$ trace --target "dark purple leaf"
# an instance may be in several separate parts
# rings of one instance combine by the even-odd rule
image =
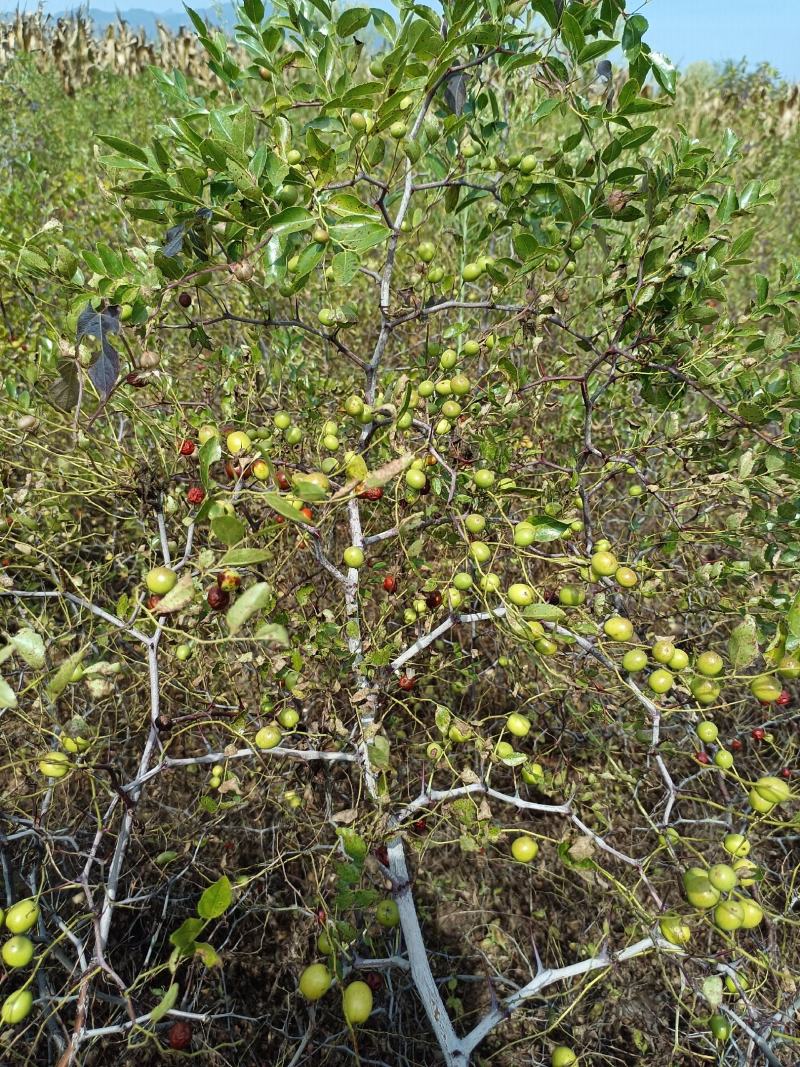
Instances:
[[[118,353],[109,340],[109,335],[119,333],[120,325],[120,308],[116,304],[98,312],[88,304],[78,318],[76,339],[79,343],[82,337],[91,336],[100,341],[101,352],[88,369],[88,376],[103,399],[107,398],[118,379],[120,362]]]

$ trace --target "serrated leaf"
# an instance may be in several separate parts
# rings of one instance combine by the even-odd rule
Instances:
[[[174,587],[159,600],[156,610],[158,614],[166,614],[180,611],[187,607],[193,600],[195,592],[192,576],[188,574],[180,578]]]
[[[254,638],[285,647],[289,646],[290,642],[288,632],[285,627],[279,624],[271,623],[264,623],[255,633]]]
[[[269,605],[272,599],[272,587],[266,582],[260,582],[251,586],[241,594],[229,609],[226,615],[226,620],[229,631],[232,635],[236,634],[249,619],[256,613]]]
[[[37,632],[27,627],[21,629],[11,637],[9,642],[24,661],[32,668],[39,669],[44,666],[45,658],[45,648],[43,640]]]
[[[221,566],[247,566],[269,561],[273,556],[273,552],[268,549],[238,549],[234,548],[225,553],[219,562]]]
[[[179,986],[177,982],[173,982],[167,990],[159,1003],[150,1013],[150,1020],[153,1024],[159,1021],[176,1005],[179,991]]]
[[[229,908],[233,900],[232,886],[227,876],[223,875],[214,883],[206,888],[198,901],[197,910],[199,917],[208,920],[217,918]]]
[[[0,676],[0,709],[11,709],[16,708],[18,703],[16,694],[4,679]]]
[[[246,531],[246,526],[242,521],[234,515],[221,515],[211,520],[211,528],[214,536],[228,546],[233,546],[244,538]]]

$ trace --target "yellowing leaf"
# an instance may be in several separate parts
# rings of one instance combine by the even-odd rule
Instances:
[[[182,610],[190,604],[194,596],[194,586],[192,576],[188,574],[181,578],[171,590],[161,598],[156,609],[158,614],[173,613]]]
[[[274,644],[286,647],[290,644],[288,632],[285,627],[279,624],[269,623],[265,623],[258,629],[254,635],[256,639],[265,641]]]
[[[728,644],[728,652],[732,665],[736,668],[742,668],[751,664],[757,657],[759,650],[756,632],[756,626],[755,619],[751,616],[747,615],[731,633]]]
[[[6,681],[0,676],[0,709],[14,709],[17,705],[17,696]]]
[[[44,666],[45,658],[45,649],[42,637],[32,629],[27,627],[21,629],[10,638],[10,642],[23,660],[32,668],[39,669]]]
[[[268,605],[272,600],[272,589],[268,582],[260,582],[250,587],[242,593],[228,611],[226,615],[226,620],[230,634],[236,634],[249,619],[253,615]]]
[[[357,453],[348,453],[346,456],[346,470],[349,477],[358,481],[364,481],[368,475],[368,470],[364,457]]]
[[[392,481],[405,471],[411,464],[414,458],[413,454],[409,452],[367,474],[364,480],[366,488],[373,488],[382,487]]]

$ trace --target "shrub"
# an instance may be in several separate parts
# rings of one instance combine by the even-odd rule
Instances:
[[[330,1063],[400,1051],[418,1063],[464,1064],[486,1047],[512,1065],[521,1038],[561,1063],[600,1062],[614,1042],[633,1043],[647,1063],[699,1060],[749,1040],[776,1063],[795,1023],[786,1002],[796,950],[788,858],[792,838],[791,713],[800,630],[796,585],[797,289],[788,267],[761,267],[746,303],[732,303],[773,187],[760,177],[738,185],[741,143],[732,131],[707,144],[664,122],[676,89],[675,70],[643,41],[647,23],[618,0],[552,3],[445,3],[445,17],[420,5],[346,11],[246,0],[236,33],[249,65],[192,17],[225,89],[202,96],[180,76],[157,75],[169,116],[146,142],[105,134],[103,163],[119,212],[120,237],[83,248],[61,243],[57,225],[3,245],[4,261],[35,308],[37,287],[58,285],[64,328],[13,400],[1,601],[9,610],[0,689],[8,740],[10,896],[36,899],[36,957],[13,988],[37,992],[5,1046],[19,1063],[53,1043],[65,1065],[109,1043],[217,1047],[258,1037],[260,1058]],[[626,1021],[614,1005],[635,979],[664,1010]],[[360,36],[372,25],[382,49],[365,57]]]

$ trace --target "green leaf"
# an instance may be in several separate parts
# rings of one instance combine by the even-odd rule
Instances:
[[[558,539],[564,536],[570,529],[570,524],[561,521],[546,515],[537,515],[524,520],[529,524],[535,527],[535,533],[534,537],[535,541],[542,543],[550,542]]]
[[[389,236],[391,232],[383,223],[365,221],[361,216],[351,216],[344,219],[339,223],[333,224],[329,229],[331,238],[352,251],[364,251],[382,244]]]
[[[220,566],[246,566],[253,565],[271,560],[274,555],[272,551],[268,549],[230,549],[220,560]]]
[[[526,261],[530,260],[538,254],[544,255],[547,250],[540,243],[533,233],[522,232],[514,235],[512,242],[515,254],[522,260]]]
[[[331,262],[331,267],[333,271],[334,281],[339,285],[343,285],[347,284],[354,278],[358,271],[360,264],[360,259],[353,251],[343,251],[335,254]]]
[[[369,9],[359,7],[355,7],[344,11],[338,19],[336,23],[336,31],[339,36],[343,38],[350,36],[367,25],[370,19],[370,13]]]
[[[561,28],[561,35],[564,42],[575,59],[579,56],[585,45],[585,39],[583,31],[577,19],[568,11],[564,11],[562,15]]]
[[[587,63],[600,57],[613,49],[620,42],[610,39],[604,39],[590,42],[583,47],[578,55],[577,60],[579,64]]]
[[[367,220],[378,221],[382,218],[379,209],[371,205],[366,204],[353,193],[341,192],[331,197],[326,206],[329,211],[341,217],[360,216]]]
[[[35,669],[40,669],[44,666],[45,658],[45,648],[43,640],[39,634],[28,626],[16,632],[9,640],[14,649],[29,666]]]
[[[284,647],[288,647],[290,643],[288,632],[285,627],[279,624],[271,623],[265,623],[256,631],[254,635],[256,639]]]
[[[266,220],[265,228],[272,231],[273,236],[284,236],[311,228],[315,222],[314,217],[305,209],[301,207],[289,207]]]
[[[18,703],[16,694],[11,688],[9,684],[0,676],[0,709],[11,709],[16,708]]]
[[[298,279],[306,276],[312,272],[323,259],[325,252],[325,246],[321,244],[313,243],[304,247],[299,256],[296,273]]]
[[[657,82],[662,89],[671,96],[674,96],[676,91],[677,75],[676,69],[669,59],[661,53],[654,52],[650,52],[648,57],[650,61],[653,74]]]
[[[723,985],[722,978],[718,975],[714,975],[706,978],[703,982],[701,987],[703,996],[712,1009],[716,1009],[721,1005],[723,998]]]
[[[232,886],[227,876],[223,875],[214,883],[206,888],[198,901],[197,910],[199,917],[208,920],[218,918],[229,908],[233,900]]]
[[[169,987],[159,1003],[150,1013],[150,1022],[156,1023],[166,1016],[169,1011],[174,1007],[177,1001],[179,990],[179,986],[177,982],[173,982]]]
[[[758,657],[759,649],[757,638],[755,618],[747,614],[742,622],[737,625],[730,635],[728,646],[728,654],[733,667],[740,668],[747,667]]]
[[[349,477],[355,479],[360,482],[367,478],[368,470],[365,460],[359,453],[350,453],[345,456],[346,462],[346,470]]]
[[[788,635],[786,645],[787,651],[792,651],[800,646],[800,590],[795,596],[787,616]]]
[[[721,198],[717,212],[717,216],[720,222],[725,223],[729,221],[735,211],[738,210],[738,200],[735,189],[732,186],[727,188],[722,198]]]
[[[124,139],[113,136],[99,134],[98,139],[108,145],[123,156],[129,158],[146,165],[150,162],[146,152],[136,145]]]
[[[221,444],[219,435],[215,435],[210,438],[200,447],[198,455],[199,461],[201,482],[208,492],[210,486],[209,471],[210,466],[221,458]]]
[[[292,487],[296,496],[306,503],[320,503],[328,498],[328,492],[315,482],[306,480],[300,475],[292,480]]]
[[[246,527],[244,523],[234,515],[222,515],[215,518],[211,521],[211,527],[215,537],[216,537],[226,545],[231,546],[237,544],[245,535],[246,531]]]
[[[500,758],[500,762],[505,765],[511,767],[519,766],[527,762],[527,756],[522,753],[514,753],[512,755]]]
[[[279,494],[271,492],[263,493],[263,499],[268,507],[289,520],[304,525],[311,525],[310,521]]]
[[[525,607],[523,614],[525,618],[543,621],[549,621],[556,622],[565,618],[566,614],[561,608],[556,605],[547,603],[535,603]]]
[[[56,673],[51,679],[47,687],[48,695],[53,698],[61,694],[71,680],[76,668],[81,662],[85,655],[85,650],[80,650],[69,657],[63,662]]]
[[[272,587],[267,582],[259,582],[250,587],[241,594],[229,609],[226,615],[226,620],[230,634],[235,635],[249,619],[253,615],[268,605],[272,599]]]
[[[556,28],[558,24],[559,13],[556,7],[556,0],[530,0],[530,7],[543,16],[551,28]]]
[[[174,850],[167,850],[160,853],[154,860],[157,866],[166,866],[180,855]]]
[[[255,23],[260,23],[264,16],[265,8],[262,0],[245,0],[243,5],[245,13],[250,20]]]

